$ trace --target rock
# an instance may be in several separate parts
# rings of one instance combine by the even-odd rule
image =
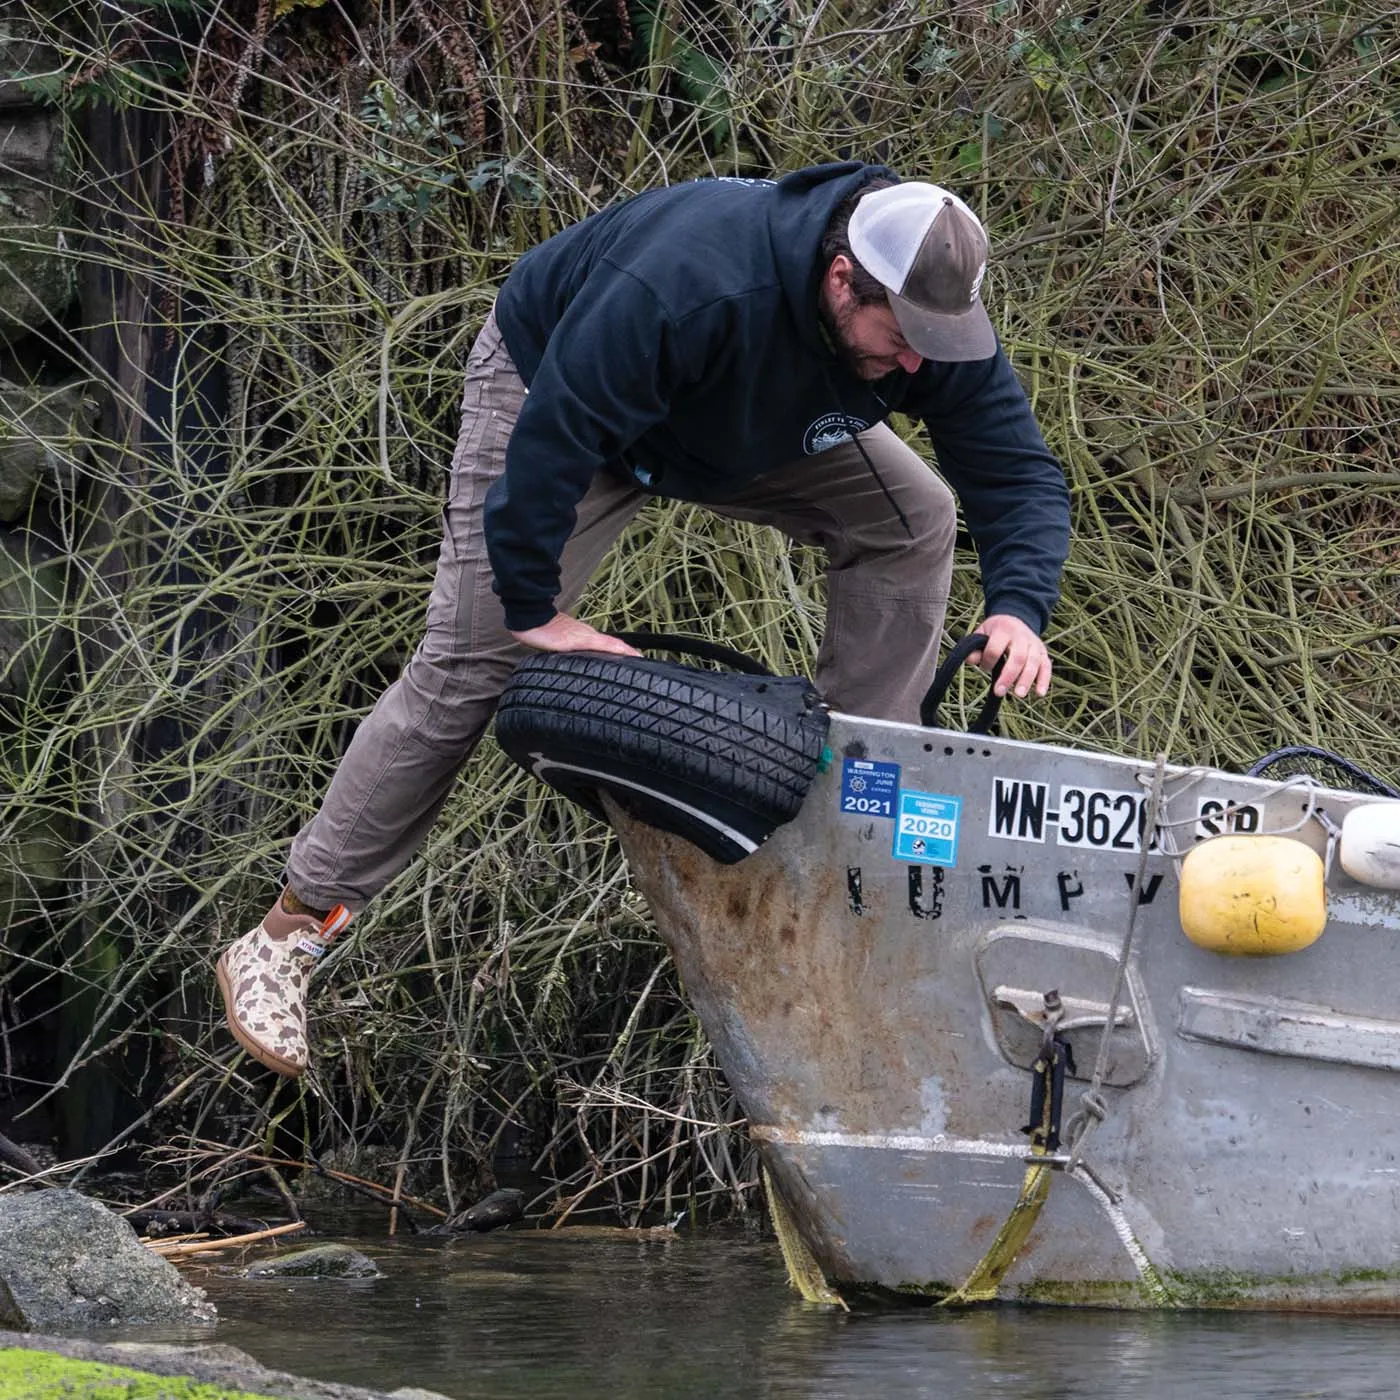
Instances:
[[[15,803],[14,817],[0,829],[0,976],[9,968],[12,954],[29,954],[49,933],[50,925],[45,917],[45,907],[52,894],[62,886],[72,845],[71,828],[64,817],[44,811],[37,802],[21,800]],[[13,771],[5,761],[5,743],[0,739],[0,787],[15,793],[20,785],[11,781]],[[0,1159],[19,1165],[1,1151]]]
[[[480,1201],[427,1232],[434,1234],[449,1234],[465,1232],[486,1232],[521,1219],[523,1215],[524,1196],[522,1192],[513,1188],[503,1188],[490,1193]]]
[[[37,179],[53,176],[61,162],[61,125],[57,115],[49,111],[30,111],[22,113],[11,113],[0,127],[0,169],[7,172],[20,171]]]
[[[195,1322],[216,1320],[216,1311],[200,1290],[188,1285],[171,1263],[141,1245],[131,1227],[113,1212],[72,1190],[59,1189],[0,1195],[0,1325],[27,1332],[39,1328],[78,1329],[113,1323]]]
[[[25,19],[6,19],[0,22],[0,110],[35,105],[35,95],[22,84],[21,80],[56,76],[61,62],[56,51],[41,41],[35,25]]]
[[[194,1392],[188,1382],[217,1389],[218,1394],[234,1392],[299,1400],[449,1400],[438,1393],[410,1387],[394,1391],[391,1398],[383,1392],[340,1383],[315,1380],[265,1368],[246,1353],[226,1345],[181,1346],[150,1343],[103,1344],[85,1340],[0,1333],[0,1395],[51,1394],[56,1384],[73,1397],[127,1395],[158,1396],[210,1395],[208,1388]],[[96,1368],[121,1368],[117,1373],[106,1372],[104,1385],[91,1384],[102,1374]],[[181,1378],[171,1385],[154,1385],[151,1377]]]
[[[53,926],[61,906],[54,896],[64,887],[73,851],[73,819],[37,794],[29,770],[40,740],[32,735],[3,733],[15,721],[8,712],[3,671],[7,660],[4,642],[7,620],[0,611],[0,789],[12,797],[9,818],[0,829],[0,983],[19,959],[32,955],[53,937]],[[0,1143],[0,1160],[27,1175],[34,1172]],[[40,1169],[55,1165],[55,1155],[38,1156]],[[29,1148],[29,1156],[36,1156],[34,1144],[13,1144]],[[0,586],[0,610],[5,606],[4,591]]]
[[[346,1245],[328,1244],[286,1253],[250,1266],[244,1271],[246,1277],[254,1279],[291,1277],[362,1278],[382,1276],[374,1262],[366,1256]]]
[[[36,491],[44,486],[67,486],[78,467],[88,456],[91,431],[100,408],[86,381],[30,387],[0,380],[0,521],[13,522],[26,516]]]
[[[0,337],[13,341],[64,312],[75,295],[75,266],[64,244],[62,229],[68,197],[61,161],[58,118],[49,112],[22,112],[0,127],[0,269]]]

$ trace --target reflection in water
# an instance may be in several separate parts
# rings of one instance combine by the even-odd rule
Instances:
[[[1030,1400],[1124,1397],[1191,1400],[1323,1396],[1341,1399],[1394,1394],[1400,1369],[1400,1335],[1389,1320],[1223,1313],[1163,1315],[1010,1308],[944,1313],[926,1309],[859,1310],[849,1315],[804,1304],[787,1289],[777,1248],[772,1239],[715,1231],[660,1240],[574,1230],[563,1235],[519,1230],[446,1242],[353,1240],[386,1275],[378,1280],[247,1280],[214,1271],[187,1275],[207,1289],[222,1317],[212,1339],[240,1347],[271,1368],[384,1389],[416,1384],[462,1400],[718,1400],[769,1396],[776,1400],[935,1400],[1004,1395]]]

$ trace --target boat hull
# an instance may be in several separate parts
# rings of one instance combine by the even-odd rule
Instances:
[[[723,867],[680,840],[618,817],[625,852],[802,1242],[837,1290],[880,1289],[933,1297],[1129,1307],[1281,1307],[1386,1312],[1400,1310],[1400,913],[1395,894],[1361,886],[1328,860],[1326,929],[1314,945],[1281,957],[1229,957],[1189,942],[1178,919],[1178,868],[1193,845],[1223,831],[1283,832],[1329,857],[1328,838],[1361,796],[1204,770],[1164,769],[1160,807],[1152,806],[1153,765],[1115,756],[835,715],[831,725],[832,765],[814,784],[799,815],[743,863]],[[1064,1133],[1093,1087],[1103,1108],[1073,1157],[1064,1144],[1038,1156],[1026,1132],[1047,992],[1062,999],[1058,1032],[1075,1061],[1064,1087]],[[1029,1230],[1006,1230],[1038,1167],[1051,1173],[1044,1204],[1019,1213]],[[1160,823],[1145,855],[1140,838],[1155,811]]]

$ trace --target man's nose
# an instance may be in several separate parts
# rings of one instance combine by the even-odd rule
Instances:
[[[924,358],[912,349],[906,349],[896,356],[897,364],[907,373],[914,374],[921,366]]]

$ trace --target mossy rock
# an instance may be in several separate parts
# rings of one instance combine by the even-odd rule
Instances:
[[[41,386],[25,386],[0,380],[0,521],[13,522],[25,518],[37,490],[69,484],[76,466],[88,458],[91,432],[99,404],[87,391],[86,382]]]
[[[61,125],[55,113],[26,111],[7,122],[0,147],[0,271],[0,337],[14,341],[65,312],[76,292],[75,265],[60,241],[67,203],[62,173]]]
[[[117,1400],[239,1400],[274,1400],[266,1395],[180,1377],[160,1376],[130,1368],[67,1358],[53,1353],[12,1348],[0,1350],[0,1400]]]
[[[23,1337],[0,1332],[0,1400],[143,1400],[448,1400],[436,1392],[405,1385],[390,1392],[298,1376],[266,1368],[245,1352],[223,1344],[184,1346],[144,1342],[109,1344],[80,1339],[49,1336]]]
[[[373,1278],[382,1276],[372,1260],[349,1246],[341,1244],[328,1244],[307,1248],[284,1254],[257,1263],[245,1269],[245,1276],[252,1279],[285,1278]]]
[[[26,945],[25,926],[45,913],[46,899],[62,882],[71,841],[70,823],[55,813],[23,808],[8,821],[0,838],[0,973],[8,960],[3,950],[24,951]]]
[[[57,52],[40,39],[37,28],[31,21],[20,18],[0,19],[0,110],[9,110],[36,105],[35,95],[21,81],[39,75],[55,74],[61,65]]]

